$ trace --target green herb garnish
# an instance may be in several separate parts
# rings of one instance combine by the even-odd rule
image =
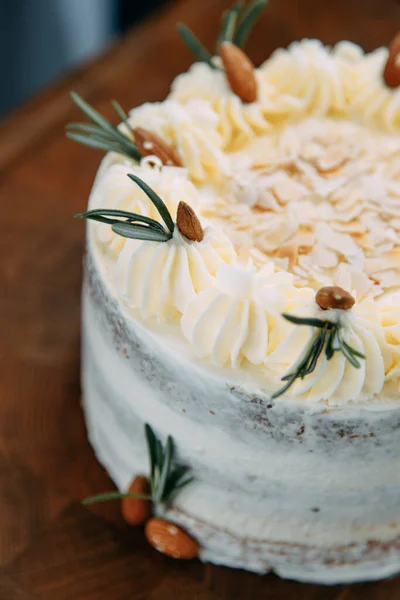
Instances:
[[[93,123],[71,123],[66,126],[67,131],[66,136],[70,139],[84,145],[106,152],[114,152],[125,155],[136,161],[141,160],[141,155],[136,144],[130,136],[119,130],[117,126],[104,117],[75,92],[71,92],[71,98],[84,113]],[[112,101],[112,105],[117,114],[125,124],[133,139],[132,130],[129,125],[127,115],[116,101]]]
[[[87,211],[83,213],[76,214],[74,218],[83,218],[111,225],[112,230],[119,235],[128,238],[159,242],[165,242],[171,239],[175,226],[170,213],[164,202],[145,182],[135,175],[129,173],[128,177],[134,182],[143,190],[154,205],[159,213],[165,224],[166,228],[156,220],[146,216],[131,212],[114,209],[96,209]]]
[[[174,445],[172,437],[168,436],[165,446],[159,440],[150,425],[145,424],[145,433],[149,457],[150,474],[149,478],[150,490],[150,494],[121,493],[116,491],[102,493],[86,498],[82,504],[87,505],[125,498],[133,498],[149,500],[156,504],[158,503],[169,504],[177,493],[183,488],[193,481],[193,477],[189,476],[189,467],[177,464],[174,455]]]
[[[341,338],[340,331],[341,327],[339,323],[334,323],[315,318],[299,317],[284,312],[283,317],[293,324],[310,326],[319,329],[318,333],[309,343],[303,351],[302,357],[294,369],[281,379],[286,383],[270,397],[274,399],[281,395],[290,388],[297,379],[303,379],[314,371],[321,355],[324,351],[327,360],[331,359],[336,351],[340,351],[351,364],[356,368],[361,368],[358,358],[365,359],[365,355],[350,346]]]
[[[227,41],[232,43],[241,48],[246,41],[252,28],[260,15],[261,12],[267,3],[267,0],[254,0],[245,10],[241,1],[235,2],[231,8],[224,12],[222,16],[220,29],[216,43],[216,47],[217,53],[220,44]],[[213,68],[217,68],[212,59],[212,55],[198,39],[195,35],[186,25],[179,23],[177,26],[179,33],[183,40],[199,61],[205,62]]]

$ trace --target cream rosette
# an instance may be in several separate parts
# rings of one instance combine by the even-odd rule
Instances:
[[[400,375],[400,292],[385,295],[377,301],[377,305],[380,316],[380,320],[384,337],[390,353],[386,361],[386,380],[397,379]]]
[[[375,302],[367,300],[356,305],[353,309],[346,311],[334,309],[321,310],[315,301],[315,291],[305,288],[288,300],[284,312],[301,317],[314,317],[328,322],[340,324],[340,336],[350,346],[364,355],[366,359],[360,359],[360,368],[355,368],[341,351],[336,351],[330,360],[326,359],[325,352],[321,353],[314,371],[302,379],[298,379],[285,393],[287,397],[310,403],[323,402],[331,406],[345,405],[349,402],[361,402],[370,400],[382,390],[385,378],[385,368],[382,354],[386,348]],[[270,350],[265,366],[271,374],[276,373],[275,383],[282,385],[281,378],[292,372],[304,355],[305,350],[316,337],[317,331],[315,327],[294,325],[283,318],[277,320],[271,333]]]
[[[115,164],[106,169],[96,182],[90,201],[90,208],[116,209],[136,213],[160,221],[160,216],[156,208],[143,191],[129,179],[128,174],[133,173],[142,179],[162,197],[171,214],[175,215],[179,201],[184,200],[193,207],[197,206],[199,201],[198,192],[193,184],[189,181],[186,169],[175,167],[163,167],[158,159],[154,159],[156,166],[149,166],[149,159],[143,159],[140,167],[126,164]],[[115,259],[126,244],[127,239],[113,232],[110,226],[102,223],[96,223],[91,226],[94,227],[97,240],[106,253]]]
[[[269,316],[278,314],[284,304],[284,291],[292,286],[292,275],[281,272],[276,272],[273,263],[269,263],[257,271],[251,264],[244,266],[239,264],[229,265],[220,265],[217,271],[215,286],[207,289],[196,296],[187,305],[181,320],[183,334],[193,345],[197,356],[210,358],[215,365],[222,367],[239,367],[245,361],[258,365],[265,361],[270,329]]]
[[[223,147],[231,149],[232,145],[239,146],[251,137],[265,133],[270,129],[271,125],[265,115],[265,111],[276,113],[274,99],[276,95],[274,87],[265,80],[256,68],[254,72],[257,83],[257,101],[252,103],[244,103],[237,95],[233,93],[228,83],[225,73],[222,69],[214,69],[204,63],[194,63],[188,72],[177,76],[173,83],[170,97],[184,105],[194,98],[201,98],[208,102],[218,116],[218,130],[223,140]],[[295,108],[295,103],[290,98],[281,100],[281,110],[286,114]],[[216,63],[220,64],[219,59],[215,58]]]
[[[208,102],[201,99],[193,99],[183,105],[176,101],[168,99],[160,103],[147,103],[130,111],[129,122],[132,127],[141,127],[155,132],[176,149],[181,158],[183,164],[187,167],[192,178],[198,181],[219,177],[225,170],[225,164],[226,160],[221,149],[223,140],[218,132],[218,116]]]
[[[221,230],[207,224],[204,228],[204,237],[201,242],[191,241],[181,234],[176,225],[172,237],[169,241],[158,243],[150,241],[127,240],[116,264],[116,288],[125,306],[129,309],[139,309],[141,316],[144,320],[154,316],[158,322],[171,321],[179,317],[189,302],[202,292],[214,285],[215,275],[220,264],[230,263],[235,257],[235,252],[230,242]]]
[[[338,53],[323,45],[319,40],[309,39],[293,42],[287,49],[279,48],[272,55],[260,68],[263,77],[269,84],[274,86],[279,95],[277,97],[277,107],[280,108],[280,101],[285,105],[291,100],[295,112],[300,115],[328,116],[326,115],[347,116],[349,108],[348,94],[352,79],[352,68],[358,55],[356,46],[352,52],[344,48]]]
[[[363,54],[361,50],[354,72],[354,79],[351,92],[351,104],[353,112],[365,122],[373,126],[377,126],[389,132],[398,132],[400,128],[400,88],[390,88],[384,83],[383,75],[385,66],[389,53],[388,49],[382,47],[368,54]]]

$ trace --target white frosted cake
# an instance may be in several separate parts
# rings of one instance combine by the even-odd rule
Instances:
[[[389,52],[384,47],[368,55],[348,41],[329,49],[317,40],[304,40],[278,50],[256,70],[228,42],[210,64],[199,62],[175,80],[167,100],[134,108],[117,131],[140,150],[138,161],[117,148],[102,161],[89,201],[89,208],[106,217],[124,211],[151,218],[138,226],[153,229],[149,239],[136,239],[128,218],[126,233],[107,222],[88,222],[86,265],[83,295],[83,402],[91,444],[120,491],[127,490],[135,474],[147,472],[148,457],[142,425],[149,423],[160,438],[174,437],[178,458],[192,470],[193,479],[169,505],[157,504],[155,512],[180,526],[199,543],[201,560],[301,580],[329,583],[381,578],[400,571],[400,92],[382,78]],[[174,222],[170,228],[138,181],[143,181],[163,200]]]

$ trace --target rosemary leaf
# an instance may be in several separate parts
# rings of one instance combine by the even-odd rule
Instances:
[[[182,465],[178,465],[170,471],[166,483],[164,490],[164,498],[167,499],[181,483],[186,474],[188,473],[189,469],[187,466]]]
[[[86,146],[107,152],[113,151],[122,154],[127,154],[134,159],[136,157],[130,154],[126,151],[125,147],[118,143],[116,143],[99,138],[97,138],[69,131],[65,134],[67,138]]]
[[[286,381],[286,384],[280,388],[275,392],[271,395],[271,399],[274,399],[280,396],[290,388],[296,379],[298,374],[294,373],[289,376],[282,378],[282,380]]]
[[[366,359],[366,356],[362,353],[351,347],[342,339],[341,341],[342,343],[353,355],[363,359]]]
[[[214,69],[216,68],[212,61],[212,55],[203,45],[188,27],[182,23],[178,23],[177,26],[178,31],[183,40],[196,57],[201,61],[207,63],[210,67]]]
[[[116,126],[105,118],[97,111],[92,107],[75,92],[71,92],[71,98],[84,113],[89,118],[97,125],[99,129],[88,129],[86,124],[80,124],[74,123],[72,127],[68,127],[68,129],[74,129],[82,132],[91,133],[91,135],[85,136],[74,131],[66,133],[68,138],[87,146],[108,152],[111,151],[126,155],[136,161],[141,160],[141,155],[135,143]]]
[[[243,46],[246,41],[251,30],[263,9],[267,5],[267,0],[256,0],[248,6],[243,13],[233,40],[233,43],[240,48]]]
[[[72,122],[66,125],[65,128],[70,131],[81,132],[95,135],[100,137],[101,136],[105,139],[110,141],[114,141],[113,133],[112,134],[106,130],[101,129],[98,125],[88,123]]]
[[[221,21],[221,26],[220,33],[217,40],[216,48],[217,52],[219,45],[226,41],[232,42],[234,36],[236,25],[237,19],[243,7],[242,2],[236,2],[232,7],[223,13]]]
[[[116,100],[112,100],[111,103],[114,109],[118,115],[121,119],[121,120],[126,126],[133,136],[133,131],[131,126],[129,123],[129,118],[127,114],[122,107]]]
[[[340,350],[340,341],[339,336],[338,327],[337,325],[333,328],[332,339],[331,343],[333,352]]]
[[[150,425],[146,423],[145,426],[145,434],[148,451],[149,458],[150,474],[152,480],[155,472],[156,462],[156,445],[157,439],[155,435],[153,430]]]
[[[335,334],[336,328],[334,328],[329,332],[326,345],[325,352],[326,357],[329,362],[333,356],[335,351],[333,347],[333,338]]]
[[[147,494],[123,493],[116,491],[108,492],[102,493],[86,498],[82,502],[82,504],[87,505],[98,503],[106,502],[112,500],[119,500],[123,498],[133,498],[149,500],[151,499],[151,496]]]
[[[74,215],[74,218],[84,218],[102,223],[110,225],[120,222],[119,220],[115,219],[111,219],[104,217],[100,215],[87,216],[83,213],[84,214],[78,214]]]
[[[297,325],[306,325],[314,327],[323,328],[326,326],[326,322],[316,318],[306,317],[298,317],[289,313],[283,313],[282,316],[288,321]]]
[[[107,219],[104,217],[117,217],[125,219],[130,222],[140,222],[148,224],[153,228],[167,235],[168,234],[159,222],[147,216],[116,209],[94,209],[83,213],[75,214],[74,218],[83,218],[101,221],[113,225],[111,224],[122,222],[118,219]]]
[[[107,130],[121,138],[127,137],[120,132],[119,132],[118,128],[105,118],[97,111],[92,107],[77,93],[72,91],[70,95],[72,99],[82,111],[89,118],[100,127],[104,130]]]
[[[175,494],[176,492],[189,484],[194,481],[194,477],[190,477],[178,483],[174,486],[173,491],[172,493]]]
[[[157,438],[156,445],[156,463],[158,467],[159,472],[161,472],[162,466],[164,462],[164,452],[163,447],[161,441]]]
[[[166,445],[165,452],[159,479],[155,492],[155,496],[154,500],[159,502],[164,499],[164,494],[165,488],[167,481],[168,475],[170,471],[172,458],[173,458],[173,444],[172,437],[168,436]]]
[[[138,185],[145,193],[153,203],[157,209],[159,213],[171,234],[174,232],[174,223],[168,209],[161,198],[142,180],[134,174],[128,174],[128,177]]]
[[[116,233],[126,238],[137,239],[148,241],[165,242],[171,239],[171,235],[167,233],[163,233],[149,226],[124,222],[119,222],[112,224],[112,230]]]
[[[341,340],[340,336],[338,336],[339,344],[339,348],[347,360],[356,368],[360,368],[361,366],[360,362],[357,359],[353,354],[353,349],[348,346],[343,344],[343,340]]]
[[[325,344],[328,328],[324,327],[320,333],[314,345],[313,352],[310,362],[306,369],[302,374],[302,378],[312,373],[315,369],[319,358],[321,354]]]

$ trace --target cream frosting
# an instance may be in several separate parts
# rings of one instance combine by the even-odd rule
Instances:
[[[183,105],[171,99],[161,103],[147,103],[131,111],[129,121],[132,127],[142,127],[149,130],[154,131],[166,141],[175,147],[181,158],[183,163],[188,169],[192,178],[200,181],[218,176],[223,173],[226,160],[221,150],[222,142],[221,135],[217,132],[218,116],[210,105],[202,99],[192,99]]]
[[[233,247],[223,232],[212,226],[205,226],[204,239],[200,242],[192,242],[183,236],[176,226],[171,240],[158,244],[147,241],[127,240],[116,264],[116,286],[125,305],[131,308],[139,308],[142,318],[156,317],[158,321],[176,319],[184,310],[188,302],[205,289],[211,288],[219,264],[231,261],[235,255]]]
[[[257,272],[253,266],[231,265],[220,265],[217,272],[215,287],[210,287],[196,296],[188,304],[182,318],[182,329],[185,336],[194,346],[196,354],[200,357],[210,356],[216,365],[237,367],[245,359],[254,364],[260,364],[264,361],[267,349],[269,334],[268,313],[275,314],[284,307],[284,290],[292,284],[292,277],[286,273],[274,273],[274,264],[270,263]]]
[[[364,354],[366,360],[360,361],[360,369],[354,368],[341,352],[336,352],[329,361],[324,354],[319,359],[315,371],[302,380],[297,380],[291,389],[286,393],[290,396],[306,402],[326,401],[332,407],[350,402],[366,402],[383,389],[385,375],[384,361],[380,344],[384,347],[385,343],[379,329],[379,317],[374,303],[370,301],[361,302],[354,311],[345,312],[337,310],[322,311],[313,300],[313,296],[310,292],[309,300],[302,303],[302,305],[293,307],[293,299],[289,305],[289,313],[295,308],[295,315],[315,317],[333,322],[341,322],[341,336],[351,347]],[[283,376],[292,371],[293,367],[302,357],[304,349],[316,335],[315,328],[293,326],[282,319],[276,321],[274,334],[279,343],[274,343],[272,351],[264,363],[271,370],[279,373],[279,380],[282,376],[282,368],[284,368]],[[300,302],[296,297],[296,305]]]
[[[162,167],[160,161],[155,157],[149,157],[142,160],[140,167],[127,161],[122,163],[113,163],[116,158],[112,157],[111,164],[107,163],[97,179],[91,197],[91,208],[117,209],[131,212],[150,217],[161,222],[160,216],[154,205],[140,188],[128,178],[128,174],[132,173],[138,176],[160,195],[174,219],[179,201],[184,200],[193,207],[197,205],[199,198],[196,188],[190,181],[186,169],[175,167]],[[113,232],[110,226],[102,223],[93,224],[97,239],[104,252],[115,260],[128,240]],[[150,165],[155,162],[155,166]]]
[[[170,96],[164,102],[144,105],[130,112],[130,124],[154,131],[177,149],[185,168],[162,167],[157,157],[148,157],[138,166],[125,159],[114,159],[102,170],[92,194],[91,207],[120,208],[160,219],[156,210],[145,194],[126,177],[131,171],[143,179],[162,197],[174,218],[181,199],[191,205],[205,227],[205,239],[199,243],[190,242],[176,230],[171,241],[160,243],[125,240],[100,223],[92,226],[99,250],[107,257],[108,273],[132,319],[172,321],[178,326],[174,334],[188,342],[197,357],[234,370],[256,369],[266,391],[273,392],[316,332],[305,327],[295,327],[281,318],[281,312],[295,310],[295,314],[319,314],[314,292],[324,285],[340,285],[354,295],[358,304],[341,320],[343,339],[367,357],[356,370],[339,351],[329,362],[322,356],[314,372],[294,385],[287,395],[303,402],[321,402],[334,406],[351,402],[369,402],[382,391],[385,380],[392,383],[400,374],[400,340],[396,304],[400,286],[400,141],[398,135],[398,91],[385,88],[381,75],[387,51],[381,49],[369,55],[347,41],[329,49],[316,40],[304,40],[277,51],[255,72],[259,92],[256,103],[245,104],[233,94],[222,71],[198,62],[175,80]],[[334,318],[325,312],[320,318]]]

